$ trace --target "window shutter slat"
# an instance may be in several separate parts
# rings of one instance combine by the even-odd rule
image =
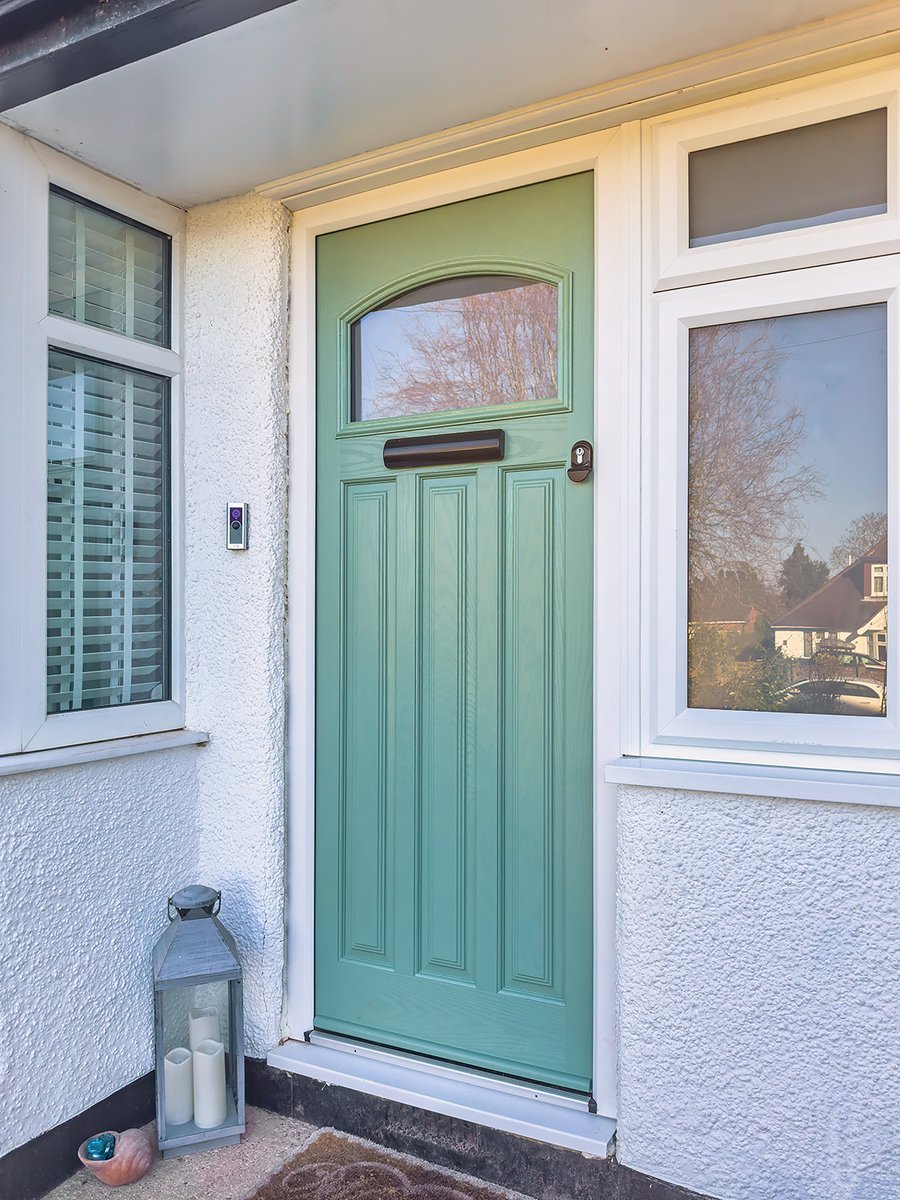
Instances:
[[[50,201],[49,278],[50,311],[57,315],[161,345],[168,344],[168,238],[51,189]]]
[[[55,713],[166,699],[169,694],[168,601],[168,380],[54,350],[50,351],[48,403],[47,682],[48,713]]]

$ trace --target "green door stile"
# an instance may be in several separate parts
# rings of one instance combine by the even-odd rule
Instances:
[[[592,482],[572,483],[566,475],[573,442],[593,439],[593,177],[580,174],[324,235],[317,243],[317,567],[315,1028],[578,1093],[590,1093],[592,1052]],[[467,408],[466,377],[452,376],[463,400],[457,408],[378,415],[356,405],[376,368],[413,353],[389,321],[407,319],[400,297],[423,289],[418,328],[431,348],[456,344],[436,311],[445,281],[467,319],[480,319],[478,280],[499,277],[507,315],[524,295],[555,326],[554,394]],[[387,439],[500,428],[504,439],[503,460],[387,469],[381,456]],[[477,378],[499,369],[506,387],[526,357],[520,324]],[[362,318],[386,311],[377,358],[368,359]]]

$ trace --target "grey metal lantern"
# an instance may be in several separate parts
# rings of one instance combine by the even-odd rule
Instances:
[[[245,1114],[242,973],[233,938],[218,919],[222,893],[200,885],[191,885],[175,893],[168,901],[169,925],[153,949],[153,964],[155,1010],[157,1115],[159,1146],[164,1159],[238,1142],[245,1129]]]

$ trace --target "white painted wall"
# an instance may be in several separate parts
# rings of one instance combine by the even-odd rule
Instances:
[[[149,949],[165,925],[165,897],[193,875],[198,852],[197,773],[203,750],[192,747],[0,779],[0,1096],[0,1156],[77,1113],[151,1069],[153,1025]]]
[[[896,1108],[900,1087],[900,940],[900,814],[897,810],[622,787],[619,802],[619,899],[618,932],[620,1100],[618,1150],[621,1161],[644,1172],[719,1197],[768,1200],[896,1200],[900,1131]]]
[[[784,655],[790,658],[805,658],[806,645],[803,631],[786,631],[775,629],[774,634],[776,646],[781,649]],[[813,646],[822,638],[820,634],[817,638],[814,634]]]
[[[223,890],[223,919],[236,936],[245,969],[247,1053],[261,1057],[280,1037],[284,920],[284,615],[285,609],[287,218],[281,205],[253,196],[196,209],[188,215],[186,282],[186,620],[188,725],[211,732],[212,744],[0,779],[0,1156],[81,1111],[153,1068],[150,948],[165,926],[165,898],[178,886],[197,880]],[[225,550],[224,508],[230,498],[251,503],[250,549],[242,555]]]

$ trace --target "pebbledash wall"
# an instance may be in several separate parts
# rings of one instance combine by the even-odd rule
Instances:
[[[223,919],[237,939],[245,972],[245,1030],[248,1054],[263,1057],[281,1034],[285,922],[285,670],[286,654],[288,214],[281,204],[250,195],[193,209],[188,213],[185,324],[185,365],[188,622],[186,648],[189,726],[211,732],[212,744],[199,755],[198,790],[199,842],[198,879],[223,890]],[[249,549],[241,553],[225,550],[225,504],[231,499],[250,502]]]
[[[0,1120],[0,1156],[95,1103],[152,1068],[152,994],[149,981],[149,949],[161,928],[165,898],[172,887],[193,876],[198,854],[197,774],[201,750],[190,747],[130,758],[9,777],[0,780]]]
[[[197,880],[223,889],[223,919],[237,937],[245,969],[247,1053],[262,1057],[280,1037],[284,943],[284,657],[285,649],[287,212],[277,203],[252,196],[197,208],[188,214],[185,292],[185,423],[187,724],[212,735],[209,744],[0,778],[0,1156],[114,1092],[153,1067],[150,948],[165,925],[165,898],[178,886]],[[241,555],[224,549],[224,506],[228,499],[245,499],[251,504],[251,550]]]
[[[900,1192],[900,936],[900,813],[897,809],[624,787],[619,790],[618,841],[619,1157],[637,1169],[714,1196],[758,1200],[895,1200]]]

